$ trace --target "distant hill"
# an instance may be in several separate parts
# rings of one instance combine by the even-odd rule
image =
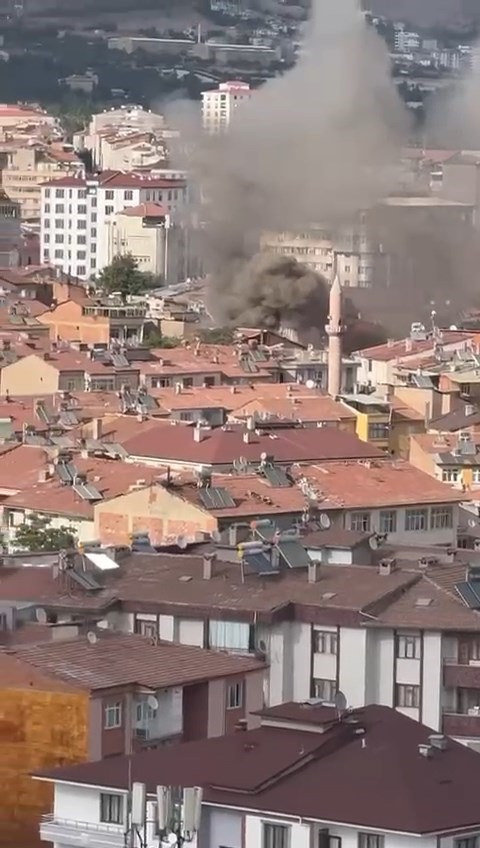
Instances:
[[[364,0],[366,7],[371,9],[374,13],[384,15],[390,19],[403,20],[419,26],[426,26],[439,25],[453,27],[467,27],[474,22],[480,22],[480,0]]]

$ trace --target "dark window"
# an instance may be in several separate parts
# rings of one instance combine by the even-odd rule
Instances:
[[[105,198],[108,200],[113,200],[114,198],[114,191],[112,190],[107,190],[105,193]]]
[[[243,692],[244,686],[243,681],[239,681],[228,685],[227,692],[227,696],[226,705],[227,709],[237,709],[242,707],[243,703]]]
[[[262,848],[290,848],[290,841],[291,828],[287,825],[272,824],[264,822],[263,825],[262,844]]]
[[[313,678],[313,697],[321,699],[329,703],[333,703],[337,690],[337,685],[335,680],[327,679],[317,679]]]
[[[389,427],[388,423],[373,422],[369,424],[368,431],[368,440],[383,439],[387,439],[389,436]]]
[[[365,833],[358,833],[358,848],[384,848],[384,836],[379,834]]]
[[[410,659],[420,659],[420,648],[421,644],[419,635],[405,634],[397,635],[397,658]]]
[[[428,511],[425,509],[407,509],[405,515],[405,531],[425,531],[428,527]]]
[[[430,522],[431,529],[451,529],[453,525],[453,510],[451,506],[444,506],[442,507],[435,507],[431,509]]]
[[[395,510],[381,510],[379,516],[379,533],[392,533],[396,532],[397,514]]]
[[[336,632],[315,630],[314,633],[315,647],[314,649],[316,653],[337,655],[338,649],[338,637]]]
[[[183,388],[189,388],[193,387],[193,378],[189,377],[184,377],[183,380]]]
[[[123,796],[113,794],[101,793],[100,798],[100,821],[105,823],[122,824],[123,820]]]
[[[122,722],[122,708],[120,703],[114,703],[106,706],[104,712],[104,729],[110,729],[120,727]]]
[[[420,702],[420,687],[416,685],[396,684],[396,693],[395,706],[402,708],[419,708]]]
[[[365,512],[352,512],[350,516],[350,529],[354,531],[361,532],[369,532],[371,528],[371,517],[369,512]]]
[[[124,200],[133,200],[133,191],[130,190],[126,190],[124,193]]]

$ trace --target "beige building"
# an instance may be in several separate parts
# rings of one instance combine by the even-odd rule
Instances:
[[[108,218],[105,223],[107,235],[106,240],[107,248],[106,263],[110,264],[115,256],[121,254],[132,254],[138,264],[140,270],[157,276],[169,283],[176,283],[185,278],[184,264],[185,260],[184,245],[184,230],[172,223],[171,218],[164,206],[154,202],[146,202],[134,207],[129,207]]]
[[[336,272],[343,288],[369,287],[372,283],[373,269],[373,257],[368,239],[361,226],[357,228],[347,228],[338,232],[331,232],[318,225],[313,225],[303,231],[263,232],[260,244],[262,250],[279,256],[291,257],[304,264],[311,270],[320,274],[331,284]]]
[[[236,81],[220,83],[217,89],[202,92],[202,123],[204,130],[211,134],[225,132],[230,125],[238,107],[250,100],[252,92],[248,83]]]
[[[34,128],[44,125],[52,128],[56,125],[57,120],[42,109],[37,105],[0,104],[0,132],[27,125]]]
[[[49,145],[19,146],[11,150],[7,155],[7,162],[2,172],[2,181],[3,187],[11,199],[20,205],[21,216],[24,221],[39,221],[41,217],[41,183],[57,178],[77,174],[82,170],[83,164],[67,146],[58,143]]]

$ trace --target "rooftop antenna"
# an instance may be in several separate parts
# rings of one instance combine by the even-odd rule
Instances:
[[[340,722],[342,718],[347,709],[347,700],[345,694],[340,690],[338,690],[335,696],[334,701],[334,705],[337,711],[337,717]]]

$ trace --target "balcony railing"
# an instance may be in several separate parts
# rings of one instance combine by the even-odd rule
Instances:
[[[442,729],[445,735],[456,737],[476,737],[480,738],[480,715],[449,712],[444,712],[443,716]]]
[[[52,814],[42,816],[40,824],[40,836],[42,840],[56,843],[65,841],[80,845],[85,844],[92,846],[98,845],[107,848],[117,848],[124,845],[125,830],[123,825],[85,822],[76,820],[57,817]]]
[[[455,660],[445,659],[443,673],[444,686],[447,688],[457,688],[478,689],[480,698],[480,661],[474,660],[467,664],[462,664]]]

